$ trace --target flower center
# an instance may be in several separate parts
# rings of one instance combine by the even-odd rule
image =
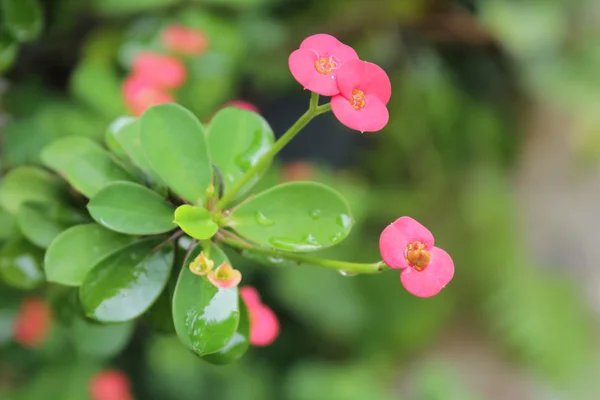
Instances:
[[[418,241],[414,241],[407,245],[405,252],[405,257],[410,267],[411,267],[417,271],[423,271],[428,265],[430,261],[431,257],[430,252],[425,249],[425,244]]]
[[[364,95],[363,91],[356,89],[355,88],[352,92],[352,96],[350,100],[350,102],[352,106],[355,110],[359,110],[365,107],[366,103],[365,95]]]
[[[228,280],[232,278],[232,267],[228,264],[222,264],[216,271],[216,277],[218,280],[222,280],[224,281]]]
[[[318,73],[322,74],[327,75],[333,72],[333,70],[337,68],[338,64],[333,58],[332,56],[327,56],[329,57],[321,57],[315,61],[315,68]]]

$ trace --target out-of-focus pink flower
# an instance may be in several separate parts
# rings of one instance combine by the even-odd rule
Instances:
[[[341,67],[346,63],[352,60],[358,60],[358,56],[356,52],[353,48],[342,43],[333,36],[325,34],[317,34],[307,38],[303,41],[298,49],[291,53],[288,61],[290,70],[295,79],[305,88],[313,92],[326,96],[333,96],[339,93],[337,82],[338,73]]]
[[[401,217],[384,229],[380,237],[380,252],[383,260],[390,268],[402,269],[400,278],[403,285],[409,293],[419,297],[430,297],[436,295],[452,280],[454,273],[454,265],[450,256],[443,250],[434,246],[434,238],[430,231],[418,222],[410,217]]]
[[[93,400],[132,400],[133,398],[131,391],[129,378],[123,372],[115,370],[105,370],[93,376],[89,383],[88,389]]]
[[[132,114],[136,116],[141,115],[149,106],[165,103],[174,102],[175,100],[165,89],[161,88],[146,80],[143,76],[133,75],[125,79],[122,87],[122,91],[125,103]]]
[[[15,341],[24,347],[32,348],[39,347],[45,340],[50,330],[52,321],[52,314],[49,306],[41,299],[32,297],[24,300],[21,304],[19,311],[13,326],[13,336]]]
[[[315,169],[314,165],[309,162],[305,161],[296,161],[287,163],[283,167],[283,178],[284,182],[301,181],[309,180],[313,177],[315,173]]]
[[[260,112],[259,108],[255,105],[247,101],[241,100],[234,100],[224,104],[221,108],[230,107],[236,107],[241,109],[250,111],[258,113],[260,113]]]
[[[247,306],[250,320],[250,342],[252,345],[262,347],[270,345],[277,337],[280,329],[278,320],[274,312],[267,306],[261,302],[259,292],[253,287],[249,286],[245,286],[240,289],[240,294]]]
[[[184,55],[197,56],[205,52],[208,47],[209,42],[207,36],[200,31],[195,29],[180,25],[171,25],[163,30],[161,37],[161,41],[165,48],[171,51]]]
[[[233,268],[230,264],[224,262],[213,271],[213,270],[208,271],[207,276],[208,280],[215,286],[221,289],[227,289],[232,288],[237,286],[241,281],[242,276],[240,271]]]
[[[383,69],[375,64],[358,60],[354,60],[346,63],[341,67],[338,73],[337,83],[339,88],[340,94],[331,98],[331,107],[334,114],[341,123],[352,129],[362,132],[373,132],[383,129],[389,120],[389,114],[386,106],[391,96],[391,84],[389,78]]]
[[[180,87],[184,82],[187,76],[185,67],[181,61],[174,57],[148,51],[144,51],[137,54],[132,63],[132,70],[134,75],[157,87],[172,89]]]

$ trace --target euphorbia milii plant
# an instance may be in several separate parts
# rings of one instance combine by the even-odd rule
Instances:
[[[123,82],[123,95],[132,115],[123,115],[111,124],[106,135],[106,147],[83,137],[62,137],[44,148],[39,158],[49,170],[31,166],[15,168],[5,176],[0,192],[0,206],[12,214],[26,212],[40,218],[61,205],[61,220],[51,235],[39,235],[38,224],[22,231],[26,239],[45,249],[44,274],[27,271],[30,286],[45,278],[50,282],[77,289],[80,306],[87,318],[112,325],[142,317],[160,320],[175,331],[183,345],[204,360],[218,365],[238,361],[250,346],[269,346],[286,329],[269,306],[263,303],[257,290],[247,284],[245,267],[229,260],[230,251],[267,265],[292,263],[295,269],[307,264],[340,271],[343,275],[378,274],[391,269],[401,269],[401,283],[414,296],[429,297],[441,291],[453,278],[454,266],[449,254],[435,246],[432,233],[413,219],[404,216],[383,229],[380,240],[381,260],[365,263],[324,258],[308,254],[340,244],[350,234],[354,221],[348,202],[336,190],[308,179],[315,175],[308,164],[287,165],[280,184],[257,193],[255,187],[275,157],[311,120],[331,110],[343,125],[362,133],[383,130],[389,119],[387,105],[392,93],[390,81],[383,68],[360,59],[355,50],[332,36],[320,34],[306,38],[288,59],[290,71],[301,87],[311,92],[307,111],[276,140],[271,127],[254,106],[237,101],[212,112],[208,123],[202,124],[199,116],[177,103],[177,88],[186,84],[186,69],[178,56],[201,57],[205,45],[201,33],[174,25],[161,34],[166,54],[143,51],[133,58],[130,76]],[[37,302],[24,307],[24,318],[17,323],[14,335],[25,345],[36,345],[43,335],[45,323],[30,329],[27,314],[39,315],[44,308]],[[97,376],[89,389],[98,400],[113,389],[127,399],[129,394],[125,379],[117,373]],[[37,189],[25,195],[13,193],[22,183]],[[332,96],[331,102],[319,105],[320,96]],[[61,178],[68,182],[70,189],[60,182]],[[73,198],[64,206],[61,199]]]

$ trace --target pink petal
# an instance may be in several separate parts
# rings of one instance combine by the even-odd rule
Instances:
[[[362,132],[374,132],[383,129],[389,120],[389,112],[383,103],[376,96],[366,96],[366,104],[364,108],[358,110],[354,109],[349,100],[340,94],[331,98],[331,105],[333,113],[341,123],[352,129]]]
[[[132,69],[135,75],[139,76],[146,81],[158,86],[166,88],[176,88],[182,85],[186,78],[186,70],[184,65],[178,59],[173,57],[151,52],[141,52],[135,58],[132,64]]]
[[[314,51],[305,49],[298,49],[291,53],[288,61],[290,70],[295,79],[306,89],[324,96],[332,96],[339,93],[335,77],[336,73],[326,74],[319,74],[315,68],[315,62],[318,56]]]
[[[161,41],[165,48],[178,53],[186,55],[199,55],[203,53],[208,46],[208,37],[198,30],[179,25],[171,25],[164,30],[161,35]]]
[[[251,328],[250,333],[250,343],[255,346],[268,346],[277,338],[280,329],[278,320],[274,312],[268,307],[263,305],[262,306],[249,309],[250,317],[250,324]]]
[[[246,286],[240,287],[239,292],[242,297],[248,308],[253,308],[256,306],[262,306],[260,296],[257,290],[253,286]]]
[[[165,103],[174,102],[174,98],[165,90],[137,75],[132,75],[125,80],[122,87],[123,97],[126,105],[133,115],[139,116],[149,107],[153,105]]]
[[[234,100],[224,104],[222,108],[230,106],[235,107],[246,110],[258,113],[260,113],[260,111],[257,106],[247,101],[241,100]]]
[[[34,348],[42,345],[50,330],[52,322],[52,313],[50,308],[44,300],[35,297],[31,297],[24,300],[21,304],[17,315],[13,323],[12,329],[14,340],[23,347]]]
[[[415,241],[419,241],[425,244],[425,248],[430,251],[434,244],[434,238],[430,231],[411,217],[404,216],[398,219],[384,229],[380,237],[379,245],[382,258],[385,263],[392,268],[405,268],[410,269],[405,257],[405,251],[408,245]]]
[[[132,400],[133,398],[130,391],[130,382],[128,376],[121,372],[116,370],[105,370],[95,375],[91,380],[89,384],[89,392],[93,400]]]
[[[342,44],[339,40],[332,36],[327,34],[317,34],[310,36],[303,40],[299,47],[300,49],[313,50],[320,54],[327,53],[333,53],[338,46]]]
[[[378,97],[385,106],[388,103],[391,96],[391,83],[388,76],[382,68],[375,64],[359,60],[349,60],[342,65],[337,73],[338,85],[340,92],[345,98],[351,98],[353,89],[362,90],[367,95],[373,95]]]
[[[419,272],[412,268],[405,268],[401,273],[400,279],[403,285],[408,292],[416,296],[425,298],[433,296],[437,294],[452,280],[454,273],[454,264],[449,254],[443,250],[437,247],[430,248],[431,260],[429,264],[423,271]]]
[[[242,277],[241,272],[238,270],[233,269],[231,272],[231,278],[227,280],[221,280],[217,278],[216,273],[217,270],[211,271],[206,275],[209,281],[216,287],[222,289],[229,289],[238,286],[241,281]]]

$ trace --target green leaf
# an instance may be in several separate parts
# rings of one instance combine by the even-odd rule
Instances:
[[[140,119],[140,137],[143,150],[152,167],[167,185],[182,197],[193,204],[202,205],[205,199],[208,186],[212,183],[212,168],[208,153],[208,147],[204,133],[204,129],[198,120],[190,111],[176,104],[169,103],[151,107],[143,113]]]
[[[43,20],[42,10],[37,0],[2,0],[2,8],[4,24],[13,37],[19,41],[27,41],[35,39],[41,33]]]
[[[240,317],[238,330],[224,348],[215,353],[209,354],[202,357],[205,360],[213,364],[220,365],[230,364],[239,360],[245,354],[249,347],[250,327],[250,321],[247,307],[240,296]]]
[[[93,319],[104,322],[121,322],[133,319],[144,313],[156,300],[163,290],[168,280],[174,257],[174,250],[172,245],[166,245],[154,250],[161,242],[161,238],[152,238],[135,243],[112,254],[101,261],[87,274],[79,290],[80,300],[86,315]]]
[[[14,238],[6,243],[0,251],[0,277],[9,285],[21,289],[29,290],[41,285],[44,281],[44,276],[42,269],[43,251],[21,238]]]
[[[173,209],[171,205],[155,192],[143,186],[128,182],[117,182],[108,185],[97,193],[91,200],[87,206],[91,216],[100,224],[114,231],[134,235],[143,235],[158,234],[170,231],[176,227],[173,221]]]
[[[94,0],[95,7],[99,12],[110,15],[125,14],[140,12],[146,11],[169,6],[177,3],[181,0],[129,0],[125,1],[119,0]]]
[[[233,107],[228,107],[219,111],[212,119],[209,126],[207,136],[211,160],[217,165],[223,177],[225,192],[229,189],[249,170],[257,164],[261,157],[270,149],[274,142],[274,134],[268,123],[257,113]],[[258,180],[264,171],[264,170],[253,176],[252,180],[239,192],[242,194],[252,187]]]
[[[117,181],[133,181],[134,179],[125,169],[114,160],[110,153],[91,140],[83,137],[68,137],[54,141],[42,150],[41,157],[43,163],[65,177],[71,185],[85,196],[90,198],[107,185]]]
[[[10,214],[1,208],[0,209],[0,242],[4,240],[8,239],[13,236],[16,232],[16,222],[14,217]]]
[[[5,72],[13,63],[16,58],[17,54],[18,46],[16,42],[4,32],[0,32],[0,73]]]
[[[109,126],[105,133],[104,139],[106,145],[110,152],[122,159],[126,159],[128,156],[122,146],[117,139],[117,135],[119,131],[132,122],[136,120],[136,117],[125,116],[121,116],[114,120]]]
[[[96,59],[89,58],[82,60],[73,73],[71,81],[71,90],[76,97],[88,105],[101,115],[107,118],[112,119],[127,112],[122,98],[121,81],[116,71],[111,64],[100,61]]]
[[[34,244],[43,248],[47,248],[50,244],[58,235],[69,227],[73,225],[72,221],[61,219],[59,214],[63,214],[70,211],[61,205],[51,205],[42,203],[24,202],[20,207],[16,216],[18,226],[25,238]],[[59,207],[63,209],[59,211]]]
[[[153,181],[158,183],[162,183],[161,179],[151,166],[141,146],[139,129],[141,124],[138,119],[131,117],[119,117],[111,126],[107,134],[107,143],[116,142],[112,146],[114,149],[117,145],[131,161]]]
[[[192,237],[199,240],[205,240],[214,236],[220,227],[212,220],[212,214],[206,209],[202,207],[197,207],[186,204],[178,207],[175,211],[175,223],[178,224],[183,231]]]
[[[16,214],[21,204],[26,201],[41,202],[58,202],[60,198],[61,190],[60,181],[53,175],[39,168],[25,166],[13,169],[5,176],[0,189],[0,205],[11,214]]]
[[[80,286],[89,271],[104,258],[120,249],[133,243],[134,237],[120,234],[107,229],[99,225],[93,223],[72,227],[60,234],[50,245],[46,252],[44,261],[47,280],[69,286]]]
[[[274,187],[259,194],[238,206],[228,219],[228,224],[243,236],[259,244],[288,251],[305,252],[318,250],[335,245],[345,238],[349,234],[353,222],[347,202],[342,196],[332,189],[324,185],[310,182],[292,182]]]
[[[194,275],[189,269],[189,263],[202,251],[201,246],[196,246],[182,267],[177,285],[174,293],[173,304],[173,314],[175,329],[180,340],[190,349],[200,356],[220,351],[230,342],[237,330],[240,318],[238,288],[220,289],[212,285],[205,277]],[[213,246],[211,250],[211,258],[217,266],[228,259],[225,254],[218,248]]]
[[[72,334],[74,345],[79,354],[86,356],[97,358],[109,358],[115,356],[123,350],[131,338],[133,332],[134,324],[130,322],[115,324],[102,324],[81,318],[77,318],[72,327]]]

